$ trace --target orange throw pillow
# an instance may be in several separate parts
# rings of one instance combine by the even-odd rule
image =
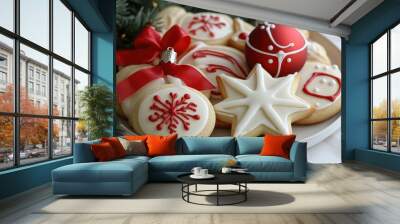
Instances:
[[[104,142],[97,144],[93,144],[91,145],[91,149],[97,161],[103,162],[104,161],[108,161],[116,159],[117,157],[114,150],[112,146],[109,142]]]
[[[170,155],[175,155],[176,153],[176,149],[175,145],[176,141],[178,135],[174,134],[173,135],[163,136],[153,135],[149,135],[146,140],[147,145],[148,149],[148,156],[155,157],[155,156]]]
[[[264,138],[264,144],[262,149],[260,153],[260,155],[265,156],[278,156],[283,157],[289,159],[290,157],[290,149],[296,137],[295,135],[281,135],[277,136],[269,135],[265,135]]]
[[[122,137],[125,138],[127,140],[131,141],[135,141],[139,140],[141,141],[145,141],[148,136],[149,135],[127,135]]]
[[[117,137],[103,137],[101,140],[101,142],[106,142],[110,143],[110,144],[114,150],[115,154],[118,158],[125,157],[126,155],[126,151],[122,145]]]

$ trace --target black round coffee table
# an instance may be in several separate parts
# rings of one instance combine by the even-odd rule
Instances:
[[[244,202],[247,200],[247,193],[249,190],[246,184],[255,180],[255,178],[253,175],[246,173],[233,173],[225,174],[219,173],[213,174],[215,177],[211,179],[194,179],[190,177],[191,173],[188,174],[183,174],[178,176],[176,179],[182,183],[182,199],[189,203],[201,205],[215,205],[219,206],[228,205],[232,205]],[[190,196],[216,197],[216,204],[206,204],[194,202],[190,200]],[[233,196],[241,196],[239,200],[229,203],[225,203],[221,202],[221,197],[231,197]],[[197,185],[216,185],[216,190],[198,190]],[[220,185],[234,185],[238,186],[237,190],[230,190],[220,189]],[[190,186],[195,186],[195,190],[190,192]],[[205,194],[210,192],[215,192],[215,194]]]

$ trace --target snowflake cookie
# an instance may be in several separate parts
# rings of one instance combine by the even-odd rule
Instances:
[[[215,121],[215,113],[210,101],[201,92],[186,86],[174,84],[166,84],[150,91],[143,97],[134,113],[133,126],[135,130],[141,134],[147,134],[166,135],[176,133],[180,136],[209,136],[214,129]]]
[[[196,14],[188,13],[181,18],[179,23],[184,30],[189,34],[194,41],[201,41],[205,42],[209,44],[220,44],[225,45],[234,31],[233,24],[233,20],[228,16],[223,14],[215,13],[204,12],[200,13],[194,13]]]
[[[231,136],[257,136],[265,134],[292,134],[292,130],[291,126],[292,122],[306,117],[315,110],[305,101],[295,95],[297,87],[298,75],[290,75],[278,78],[273,78],[260,64],[256,64],[246,80],[235,78],[225,75],[220,75],[217,78],[224,100],[214,106],[218,118],[232,124]]]

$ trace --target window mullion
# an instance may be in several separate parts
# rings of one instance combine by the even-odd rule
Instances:
[[[390,72],[387,76],[387,85],[388,93],[387,91],[388,104],[387,102],[388,117],[390,118],[392,117],[391,104],[391,76]],[[387,151],[390,152],[391,152],[391,147],[392,143],[391,136],[391,125],[392,121],[391,120],[387,122],[387,134],[388,146]],[[388,30],[387,35],[387,71],[391,70],[390,69],[390,30]]]
[[[49,55],[49,61],[48,80],[48,84],[49,82],[48,89],[48,99],[49,108],[48,112],[50,117],[49,116],[48,123],[48,147],[49,159],[53,159],[53,121],[52,117],[53,115],[53,91],[52,93],[53,87],[53,59],[52,55]],[[49,48],[50,52],[53,52],[53,0],[49,0]]]
[[[72,97],[71,114],[72,112],[71,117],[75,118],[75,70],[75,19],[74,21],[75,15],[75,13],[76,12],[72,11],[71,19],[72,29],[71,36],[72,34],[71,43],[71,50],[72,62],[74,66],[71,67],[71,85]],[[73,120],[71,126],[71,145],[72,155],[74,154],[75,136],[75,131],[76,121]]]
[[[14,61],[13,65],[14,77],[14,113],[20,113],[20,107],[19,103],[20,97],[20,43],[18,38],[14,38]],[[14,145],[14,165],[19,167],[20,163],[20,155],[19,151],[20,147],[20,121],[19,117],[14,116],[14,127],[13,131],[14,131],[13,135]],[[14,0],[14,29],[17,35],[19,35],[20,29],[20,19],[19,14],[20,4],[20,0]]]

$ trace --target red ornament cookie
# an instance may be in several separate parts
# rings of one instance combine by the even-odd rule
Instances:
[[[298,96],[305,100],[317,109],[307,118],[297,121],[296,124],[313,124],[327,120],[339,112],[341,107],[341,89],[342,85],[341,80],[341,71],[337,65],[327,65],[315,62],[307,62],[300,71],[300,82],[296,94]]]
[[[228,16],[223,14],[206,12],[197,13],[196,14],[188,13],[181,18],[179,23],[183,29],[187,32],[194,41],[202,41],[208,44],[220,44],[225,45],[234,31],[233,26],[233,20]]]
[[[307,42],[301,33],[296,29],[288,26],[277,24],[267,23],[267,22],[258,26],[252,31],[247,39],[245,51],[247,62],[251,69],[256,63],[260,63],[273,77],[282,77],[299,71],[303,66],[307,58]]]
[[[133,125],[135,130],[141,134],[147,134],[166,135],[175,133],[179,136],[209,136],[213,131],[215,123],[215,113],[213,107],[207,98],[200,92],[189,87],[178,84],[168,84],[166,85],[162,85],[157,88],[146,92],[146,93],[141,99],[133,114]]]

